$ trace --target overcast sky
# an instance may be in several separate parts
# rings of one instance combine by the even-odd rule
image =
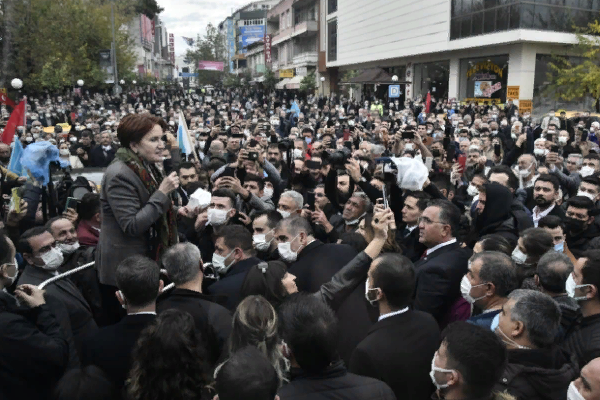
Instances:
[[[165,9],[159,16],[166,26],[168,33],[173,33],[175,36],[175,51],[176,55],[184,55],[188,47],[182,38],[182,36],[194,38],[199,34],[203,37],[207,24],[211,23],[216,26],[234,11],[246,4],[252,2],[250,0],[157,0],[158,4]]]

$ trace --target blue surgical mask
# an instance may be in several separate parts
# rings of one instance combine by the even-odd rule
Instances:
[[[500,313],[498,313],[493,319],[490,328],[492,332],[496,332],[495,331],[499,324],[499,317]]]
[[[559,243],[555,245],[554,246],[554,250],[561,253],[564,252],[564,241],[563,241]]]
[[[307,137],[305,137],[305,142],[308,144],[310,144],[312,140],[311,138]]]

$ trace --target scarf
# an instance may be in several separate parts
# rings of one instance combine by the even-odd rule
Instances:
[[[171,246],[178,243],[178,239],[176,219],[172,203],[166,213],[162,214],[158,220],[153,225],[150,230],[150,236],[149,240],[150,248],[150,257],[158,262],[164,251]],[[119,148],[115,154],[115,158],[111,163],[119,160],[126,164],[139,178],[151,195],[157,191],[162,180],[164,178],[162,174],[154,164],[144,163],[131,149]]]

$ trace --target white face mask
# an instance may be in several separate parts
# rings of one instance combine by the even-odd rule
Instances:
[[[477,301],[486,297],[488,296],[486,295],[477,298],[473,298],[470,293],[472,288],[485,285],[488,283],[483,283],[473,286],[471,284],[467,276],[463,276],[463,277],[461,281],[461,292],[462,296],[465,300],[471,304],[473,304]]]
[[[76,242],[72,244],[68,244],[60,243],[59,242],[58,247],[61,252],[66,255],[69,255],[75,252],[80,246],[79,242]]]
[[[585,399],[578,390],[575,385],[573,380],[573,382],[571,382],[568,388],[567,395],[567,400],[585,400]]]
[[[540,157],[545,155],[546,154],[546,150],[545,149],[535,148],[534,151],[534,155]]]
[[[274,191],[273,188],[265,187],[263,191],[263,197],[269,199],[271,199],[273,195]]]
[[[565,145],[568,141],[568,138],[566,137],[558,137],[558,140],[559,144]]]
[[[519,247],[516,247],[512,253],[512,259],[518,264],[525,264],[525,263],[527,259],[527,255],[521,251]]]
[[[276,210],[281,214],[283,218],[288,218],[291,214],[290,212],[279,209]]]
[[[221,256],[215,253],[213,253],[212,260],[212,265],[217,272],[222,275],[226,273],[233,264],[233,262],[236,260],[232,260],[228,265],[225,265],[225,261],[235,250],[234,248],[229,254],[225,256]]]
[[[469,196],[473,197],[478,195],[479,193],[479,189],[478,191],[477,187],[472,184],[469,184],[468,189],[467,187],[467,192]]]
[[[365,298],[372,306],[376,306],[376,304],[378,300],[376,299],[371,299],[369,295],[370,292],[378,289],[380,288],[370,288],[369,285],[369,278],[367,278],[365,284]]]
[[[63,156],[68,156],[70,155],[70,151],[67,149],[60,149],[60,155]]]
[[[585,178],[586,177],[591,176],[595,172],[594,168],[587,166],[583,166],[580,171],[580,175]]]
[[[57,270],[62,264],[64,260],[63,254],[60,250],[56,248],[52,248],[51,250],[41,255],[41,259],[42,259],[45,265],[41,267],[46,270],[53,271]]]
[[[518,174],[522,177],[526,177],[530,174],[530,170],[531,166],[530,167],[523,169],[519,168],[518,170]]]
[[[579,190],[577,193],[577,196],[583,196],[588,198],[593,201],[594,201],[595,198],[593,194]]]
[[[226,210],[222,210],[211,208],[209,208],[208,211],[207,215],[208,219],[208,223],[213,226],[217,226],[222,225],[227,221],[227,216],[228,212],[232,209]]]
[[[303,153],[302,150],[298,149],[294,149],[293,152],[293,158],[294,158],[298,159],[303,157]]]
[[[436,366],[435,364],[435,360],[437,356],[437,350],[432,360],[430,375],[432,382],[436,387],[438,390],[447,388],[450,385],[447,383],[443,384],[439,384],[436,379],[435,376],[435,372],[449,373],[454,371],[455,370],[441,368]]]
[[[582,296],[576,297],[575,294],[575,290],[581,288],[588,286],[592,286],[590,284],[586,284],[578,285],[577,284],[574,280],[572,273],[571,273],[568,278],[566,282],[566,291],[569,296],[570,297],[576,301],[582,301],[587,300],[587,296]]]
[[[410,151],[414,150],[414,147],[412,143],[409,143],[405,145],[404,149],[408,151]]]
[[[266,235],[274,230],[270,230],[272,231],[267,232],[267,234],[257,234],[253,235],[253,244],[256,249],[260,251],[266,251],[268,250],[273,239],[266,241]]]
[[[298,235],[295,237],[289,242],[278,243],[278,251],[280,255],[283,259],[284,260],[288,262],[295,262],[297,258],[298,254],[298,251],[295,251],[295,252],[291,250],[291,243],[300,235]],[[300,250],[301,246],[298,250]]]

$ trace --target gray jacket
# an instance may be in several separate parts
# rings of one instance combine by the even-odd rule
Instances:
[[[151,197],[140,178],[124,163],[120,161],[116,161],[108,167],[102,180],[101,203],[101,230],[96,255],[96,264],[100,282],[106,285],[116,286],[115,272],[118,265],[127,257],[138,254],[149,255],[149,229],[169,208],[171,201],[170,197],[157,190]]]
[[[549,172],[557,177],[561,186],[566,190],[567,194],[571,197],[575,196],[576,194],[582,179],[581,175],[577,172],[574,172],[569,175],[564,174],[559,168],[554,167],[551,171],[550,169]]]

